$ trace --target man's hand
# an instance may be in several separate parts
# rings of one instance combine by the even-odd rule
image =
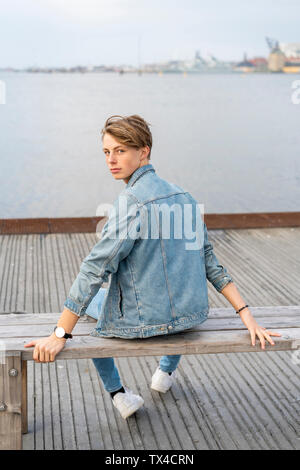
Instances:
[[[258,325],[256,321],[252,316],[248,308],[241,311],[240,316],[243,322],[250,332],[252,346],[256,346],[255,345],[257,335],[261,343],[261,348],[265,350],[265,339],[267,339],[271,345],[275,345],[271,337],[272,336],[281,336],[281,334],[279,333],[269,331],[265,328]]]
[[[31,347],[35,346],[33,354],[33,360],[38,363],[41,362],[52,362],[55,360],[55,356],[63,349],[67,340],[64,338],[57,338],[54,333],[48,337],[39,339],[38,340],[34,340],[24,345],[24,347]]]

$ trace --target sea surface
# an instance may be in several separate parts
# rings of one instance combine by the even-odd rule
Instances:
[[[111,204],[124,187],[124,181],[115,181],[107,168],[101,146],[100,131],[108,117],[115,114],[122,115],[139,114],[150,123],[154,141],[150,160],[158,175],[185,188],[204,206],[204,213],[219,213],[293,211],[300,211],[300,106],[292,103],[293,82],[300,79],[300,75],[274,74],[146,74],[140,75],[107,73],[61,74],[0,73],[0,78],[6,85],[6,103],[0,105],[0,218],[95,216],[99,204]]]

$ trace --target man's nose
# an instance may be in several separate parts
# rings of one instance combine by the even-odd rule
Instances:
[[[108,159],[109,162],[114,162],[116,161],[116,157],[114,153],[113,152],[109,154]]]

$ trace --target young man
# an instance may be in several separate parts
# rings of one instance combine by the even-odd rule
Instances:
[[[214,253],[212,244],[208,241],[206,225],[199,214],[198,204],[190,194],[178,186],[159,177],[150,161],[152,137],[148,124],[138,115],[128,117],[112,116],[106,122],[102,132],[102,143],[108,169],[116,180],[124,180],[126,186],[114,203],[108,219],[101,232],[101,238],[81,264],[80,271],[71,288],[55,331],[51,336],[28,343],[26,347],[35,346],[33,357],[36,362],[52,362],[63,348],[79,317],[86,313],[97,319],[97,325],[90,335],[100,337],[143,338],[152,336],[173,334],[206,321],[209,309],[207,285],[208,279],[218,292],[222,293],[240,315],[249,331],[253,345],[257,334],[264,350],[266,338],[273,345],[272,337],[281,334],[268,331],[257,324],[244,302],[225,267],[220,264]],[[93,361],[107,391],[111,394],[114,406],[118,409],[124,419],[136,412],[144,403],[143,399],[121,384],[120,377],[113,358],[95,358]],[[152,378],[151,388],[164,393],[172,386],[175,371],[180,359],[180,355],[163,356]],[[106,290],[100,286],[109,280],[109,286]]]

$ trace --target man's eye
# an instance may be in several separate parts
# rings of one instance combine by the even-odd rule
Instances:
[[[124,152],[125,151],[121,149],[117,150],[120,152]]]

